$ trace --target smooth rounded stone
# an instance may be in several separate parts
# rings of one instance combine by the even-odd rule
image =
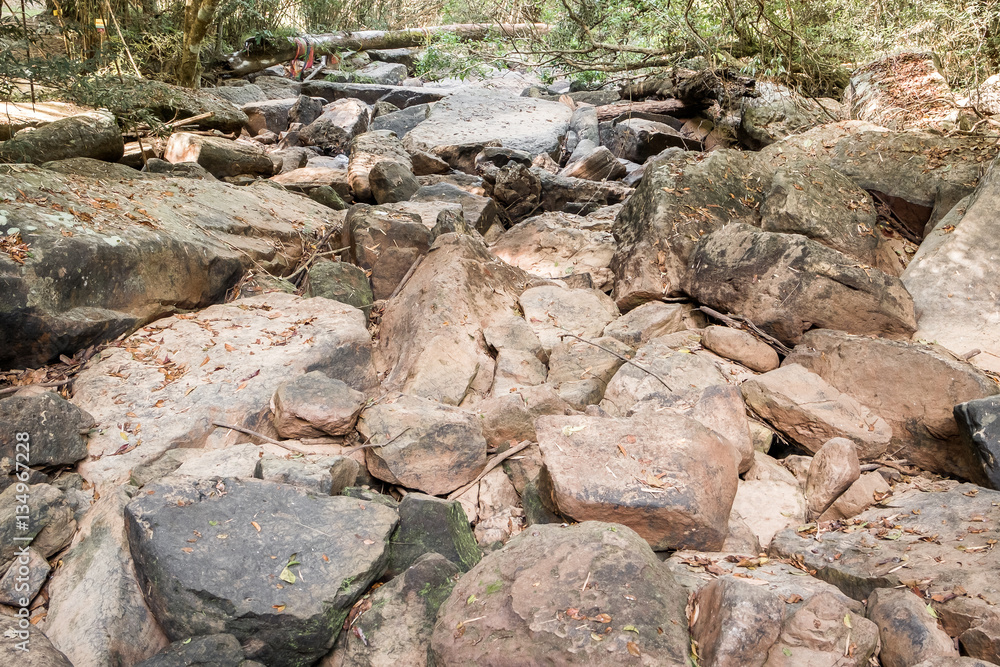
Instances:
[[[60,564],[48,584],[48,613],[45,623],[45,631],[52,643],[76,665],[94,665],[135,664],[155,654],[169,643],[146,601],[135,571],[126,533],[124,513],[131,489],[125,486],[103,494],[83,518],[71,548],[60,557]]]
[[[27,452],[31,466],[72,465],[87,455],[86,443],[82,434],[96,424],[91,415],[53,392],[46,392],[31,396],[20,393],[0,401],[0,456],[15,460],[24,460],[16,455]],[[16,439],[18,433],[24,434],[25,441]]]
[[[977,455],[982,464],[984,473],[992,488],[1000,490],[1000,397],[994,396],[959,404],[954,407],[954,416],[959,426],[961,437]]]
[[[733,509],[740,513],[758,539],[762,547],[766,549],[778,532],[788,527],[803,525],[806,517],[806,503],[801,486],[776,479],[740,480],[733,502]]]
[[[784,621],[781,633],[769,652],[764,667],[825,667],[835,665],[846,667],[863,667],[868,665],[879,648],[879,631],[876,625],[847,606],[840,597],[828,592],[824,592],[813,596]]]
[[[327,457],[313,462],[296,459],[287,459],[281,456],[265,455],[259,459],[254,472],[254,477],[262,480],[290,484],[308,489],[323,495],[340,495],[344,488],[352,486],[356,483],[360,465],[356,460],[342,456]]]
[[[274,163],[259,144],[229,140],[221,137],[199,135],[191,133],[180,132],[171,135],[164,152],[164,160],[173,163],[196,162],[217,178],[249,174],[267,177],[274,173]]]
[[[0,616],[0,637],[4,637],[0,644],[0,664],[22,667],[74,667],[68,658],[53,645],[43,632],[27,620],[5,614]],[[21,627],[23,621],[26,627]]]
[[[939,627],[937,619],[928,612],[928,604],[906,589],[878,588],[868,597],[868,618],[877,624],[881,640],[880,662],[885,667],[909,667],[930,658],[941,657],[958,657],[958,652],[955,648],[951,637]]]
[[[331,377],[320,371],[313,371],[298,378],[280,384],[272,397],[272,411],[274,415],[274,427],[283,438],[290,439],[327,435],[340,436],[353,432],[355,423],[367,399],[363,393],[355,390],[342,381]]]
[[[740,386],[745,402],[759,416],[797,445],[810,452],[816,452],[831,438],[848,438],[857,444],[859,458],[866,461],[877,459],[885,452],[893,436],[893,429],[886,421],[852,396],[827,383],[821,376],[799,365],[786,363],[782,367],[749,379]]]
[[[357,617],[350,632],[343,633],[331,658],[335,663],[355,667],[423,667],[427,665],[432,633],[438,610],[451,593],[461,571],[450,561],[437,553],[428,553],[420,558],[410,567],[374,592],[365,604],[369,609]],[[326,667],[327,661],[319,666]]]
[[[372,195],[379,204],[406,201],[421,187],[419,183],[408,166],[392,160],[381,160],[373,166],[369,174],[369,179]]]
[[[601,335],[606,325],[620,315],[613,301],[605,294],[596,290],[569,289],[554,285],[544,285],[524,290],[519,299],[525,319],[535,332],[547,352],[564,339],[559,336],[567,333],[586,338],[595,338]]]
[[[868,508],[875,503],[891,494],[891,488],[882,475],[877,472],[869,472],[863,474],[842,494],[835,501],[817,520],[821,521],[840,520],[852,518]]]
[[[826,509],[860,477],[860,467],[855,442],[844,438],[833,438],[825,443],[815,455],[809,468],[805,491],[807,506],[807,519],[813,520],[820,516]]]
[[[124,142],[121,131],[114,116],[106,111],[93,111],[59,119],[38,128],[20,132],[6,142],[0,142],[0,162],[24,163],[28,162],[38,164],[75,157],[85,157],[116,163],[124,154]]]
[[[381,505],[344,497],[317,496],[292,486],[252,479],[225,478],[208,480],[181,480],[152,485],[126,507],[125,519],[137,573],[154,613],[168,636],[174,641],[195,635],[229,633],[239,638],[247,657],[275,667],[312,664],[330,649],[351,606],[385,570],[389,537],[399,521],[396,512]],[[303,529],[302,520],[314,524]]]
[[[702,334],[702,344],[708,349],[726,358],[739,362],[757,372],[766,372],[778,368],[780,361],[778,355],[772,347],[747,332],[727,327],[713,325],[706,328]]]
[[[553,498],[560,512],[579,521],[614,519],[638,532],[656,550],[685,548],[720,549],[728,533],[727,525],[736,492],[738,457],[729,443],[691,418],[667,413],[638,415],[628,419],[581,416],[543,416],[535,421],[540,451],[552,482]]]
[[[571,526],[533,525],[501,549],[490,554],[460,580],[440,610],[431,643],[431,655],[436,664],[545,664],[611,666],[631,663],[636,650],[650,664],[678,667],[686,664],[690,647],[684,611],[687,595],[640,536],[622,525],[590,521]]]
[[[698,614],[691,626],[691,640],[697,643],[699,662],[720,667],[742,667],[746,665],[762,665],[769,649],[778,637],[781,629],[785,604],[778,596],[762,587],[754,585],[745,580],[726,575],[713,581],[699,591],[694,599]]]
[[[970,364],[959,360],[938,346],[905,341],[851,335],[833,330],[815,330],[805,334],[801,342],[784,361],[783,365],[798,364],[817,374],[838,390],[849,394],[887,422],[893,431],[889,449],[922,469],[987,484],[981,460],[962,438],[952,410],[956,404],[1000,394],[1000,388],[987,376]]]
[[[749,224],[735,222],[702,237],[691,255],[685,292],[697,300],[718,310],[748,318],[766,332],[787,344],[798,344],[806,331],[816,328],[832,328],[858,334],[873,334],[909,338],[916,329],[913,300],[898,278],[862,266],[852,258],[803,236],[764,232]]]
[[[689,304],[669,304],[659,301],[650,301],[630,310],[621,317],[611,322],[605,327],[604,336],[610,336],[634,347],[642,345],[659,336],[699,327],[704,318]]]
[[[157,654],[139,663],[136,667],[243,667],[244,659],[244,652],[238,639],[233,634],[213,634],[199,637],[182,639],[174,642]]]
[[[363,270],[356,266],[347,262],[320,261],[313,264],[308,272],[307,296],[312,297],[322,297],[350,305],[367,312],[375,300],[368,279]]]
[[[468,571],[480,561],[481,554],[467,516],[460,503],[455,500],[446,500],[419,493],[408,493],[398,505],[399,525],[390,542],[390,552],[386,573],[390,578],[399,575],[425,555],[431,553],[439,554],[450,561],[462,572]]]
[[[368,468],[372,475],[382,480],[434,495],[446,494],[471,481],[482,469],[486,462],[486,443],[478,417],[461,409],[416,396],[393,393],[384,397],[362,412],[357,429],[373,446],[365,450]]]

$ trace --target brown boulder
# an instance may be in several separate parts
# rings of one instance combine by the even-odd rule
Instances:
[[[542,416],[535,422],[539,445],[553,488],[553,497],[561,512],[579,521],[613,519],[634,529],[657,550],[683,548],[720,549],[727,535],[727,525],[737,484],[737,459],[731,445],[693,419],[679,415],[663,414],[620,419],[579,416]]]
[[[853,396],[891,426],[893,435],[889,448],[923,469],[973,480],[983,480],[983,469],[971,447],[962,441],[953,413],[953,405],[1000,393],[1000,387],[970,364],[960,361],[939,346],[851,335],[829,329],[807,332],[801,342],[784,361],[784,365],[799,364],[817,374],[834,387]]]

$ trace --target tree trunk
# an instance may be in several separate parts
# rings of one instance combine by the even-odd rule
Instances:
[[[370,31],[344,32],[303,36],[313,47],[316,55],[331,55],[338,51],[350,50],[389,49],[421,46],[434,36],[442,34],[453,34],[464,40],[471,41],[482,40],[492,34],[507,36],[522,36],[530,34],[546,34],[551,28],[546,24],[530,24],[457,24],[387,31]],[[296,54],[296,45],[292,37],[275,43],[252,47],[248,44],[244,50],[230,55],[222,65],[234,75],[240,76],[261,70],[273,65],[291,60]],[[200,0],[207,3],[212,0]]]
[[[214,19],[220,0],[186,0],[184,24],[184,36],[177,69],[177,77],[179,85],[191,88],[200,88],[200,76],[202,69],[200,59],[201,46]]]

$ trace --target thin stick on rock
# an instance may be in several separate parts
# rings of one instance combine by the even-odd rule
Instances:
[[[761,330],[749,320],[742,317],[738,319],[721,313],[707,306],[700,306],[698,309],[711,317],[720,321],[732,328],[741,329],[747,328],[751,332],[776,349],[782,356],[786,356],[792,351],[777,339],[767,334]]]
[[[657,373],[633,360],[610,349],[571,333],[560,334],[561,338],[567,336],[596,347],[610,354],[650,375],[659,381],[670,392],[674,391],[664,379]]]
[[[487,463],[482,472],[472,481],[466,485],[458,489],[447,496],[447,500],[453,500],[464,493],[478,483],[490,472],[506,459],[534,444],[530,441],[523,441],[518,445],[495,457],[491,461]]]
[[[2,389],[0,389],[0,396],[18,392],[29,387],[41,387],[45,388],[58,387],[65,385],[71,382],[72,378],[54,382],[42,383],[38,383],[18,386],[14,386]]]
[[[305,454],[315,453],[313,451],[303,447],[276,440],[258,432],[234,425],[217,422],[213,422],[214,426],[225,428],[258,438],[270,444],[273,444],[293,452]]]
[[[376,447],[384,447],[389,445],[411,429],[408,427],[384,443],[366,443],[350,449],[341,454],[345,456],[361,450]]]

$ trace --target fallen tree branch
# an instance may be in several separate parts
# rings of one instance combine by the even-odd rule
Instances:
[[[481,473],[473,480],[464,486],[454,491],[446,497],[449,500],[453,500],[467,491],[482,480],[484,477],[506,459],[534,444],[530,441],[522,441],[520,444],[495,457],[488,462]]]
[[[217,422],[213,422],[214,426],[225,428],[258,438],[270,444],[273,444],[293,452],[305,454],[315,453],[311,450],[286,442],[276,440],[258,432],[234,425]]]
[[[485,39],[492,33],[501,33],[506,37],[526,36],[532,34],[547,34],[550,30],[550,25],[539,23],[520,24],[456,24],[399,30],[343,32],[302,36],[259,45],[247,44],[243,50],[225,57],[221,65],[234,76],[240,76],[262,70],[270,66],[292,60],[297,52],[296,38],[312,47],[316,56],[333,55],[340,51],[359,51],[375,49],[390,49],[422,46],[435,36],[445,34],[453,34],[466,41],[477,41]]]
[[[366,443],[350,449],[341,454],[345,456],[361,450],[377,447],[385,447],[392,443],[411,429],[408,427],[402,431],[383,443]]]
[[[610,349],[571,333],[560,334],[560,338],[568,336],[598,348],[610,354],[650,375],[659,381],[670,392],[674,391],[664,379],[657,373],[633,360]]]
[[[45,388],[58,387],[62,386],[71,382],[72,378],[54,382],[42,383],[38,383],[18,386],[14,386],[2,389],[0,389],[0,396],[1,396],[13,393],[29,387],[41,387]]]
[[[706,306],[700,306],[698,309],[713,318],[721,321],[729,327],[743,330],[745,328],[768,344],[777,349],[778,352],[784,356],[790,354],[791,350],[777,339],[767,334],[761,330],[748,319],[742,317],[725,315]]]

